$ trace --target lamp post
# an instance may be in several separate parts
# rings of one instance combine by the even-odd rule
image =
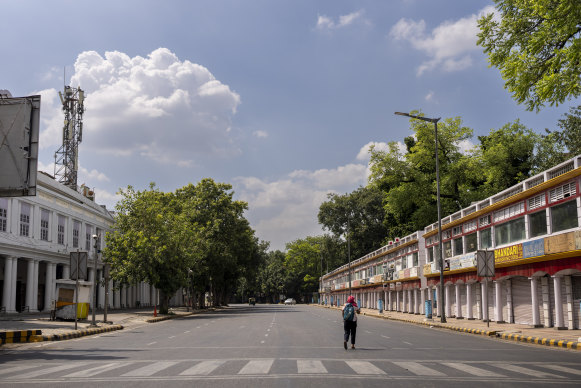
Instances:
[[[92,237],[94,241],[94,260],[93,283],[93,296],[92,317],[92,321],[89,327],[97,327],[95,319],[96,314],[97,294],[96,282],[97,276],[97,271],[98,247],[99,235],[95,234]]]
[[[348,254],[348,292],[350,296],[351,294],[351,268],[350,264],[351,260],[350,255],[350,213],[348,213],[347,216],[347,234]]]
[[[438,151],[438,134],[437,123],[441,118],[430,118],[408,114],[410,113],[395,112],[396,115],[405,116],[424,121],[434,123],[435,139],[435,153],[436,169],[437,191],[437,202],[438,224],[438,256],[440,269],[439,300],[438,302],[441,310],[441,322],[446,323],[445,308],[445,300],[443,294],[444,272],[442,244],[442,234],[441,213],[440,190],[439,162]]]

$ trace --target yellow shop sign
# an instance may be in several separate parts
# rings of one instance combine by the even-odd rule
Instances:
[[[503,263],[518,260],[523,258],[523,251],[522,244],[518,244],[512,246],[496,249],[494,251],[495,263]]]

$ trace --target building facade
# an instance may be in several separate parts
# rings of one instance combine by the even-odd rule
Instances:
[[[445,315],[452,318],[489,320],[565,329],[579,329],[581,320],[581,198],[580,194],[581,174],[581,155],[442,219],[442,248],[445,261],[444,284]],[[441,315],[441,306],[437,306],[441,270],[438,265],[438,223],[426,227],[423,231],[414,233],[352,263],[352,269],[356,271],[363,264],[370,268],[382,264],[383,278],[370,284],[369,278],[355,288],[352,281],[351,287],[355,293],[376,293],[388,311],[399,311],[417,314],[426,312],[425,301],[429,301],[436,315]],[[344,266],[323,276],[321,292],[326,303],[344,301],[348,268]],[[479,249],[494,252],[495,276],[489,279],[476,276],[476,253]],[[412,253],[412,265],[408,273],[399,266],[399,259]],[[419,267],[417,278],[413,277],[416,262]],[[417,262],[413,257],[417,245]],[[371,308],[380,307],[372,304]]]
[[[62,279],[69,279],[71,271],[70,264],[70,253],[77,250],[87,252],[89,257],[87,282],[93,280],[94,261],[97,256],[97,278],[99,282],[97,290],[97,305],[103,308],[105,301],[105,290],[103,278],[103,266],[99,255],[95,251],[95,244],[99,252],[103,247],[105,234],[112,228],[114,220],[105,207],[97,204],[90,198],[75,191],[57,182],[47,174],[39,173],[37,183],[37,195],[33,197],[18,197],[0,198],[0,313],[43,312],[50,311],[55,306],[57,283]],[[155,290],[147,284],[123,287],[110,281],[108,302],[110,308],[116,308],[153,305]],[[93,235],[100,236],[95,243]]]

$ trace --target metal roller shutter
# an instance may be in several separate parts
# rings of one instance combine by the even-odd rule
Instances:
[[[473,297],[473,303],[472,310],[473,318],[478,319],[482,319],[480,314],[481,304],[481,284],[479,283],[472,283],[467,286],[472,287]]]
[[[513,307],[515,323],[533,325],[532,304],[530,281],[527,277],[516,277],[512,279],[512,289]]]
[[[466,285],[462,284],[461,286],[460,284],[460,301],[457,302],[461,305],[461,317],[466,317],[467,315],[467,294],[466,288],[470,285]]]
[[[581,302],[581,275],[576,275],[572,276],[571,275],[572,291],[573,307],[573,311],[574,329],[581,329],[581,310],[580,306]]]
[[[495,295],[495,286],[494,282],[489,281],[488,284],[488,316],[491,321],[496,320],[495,313],[495,302],[496,304]]]
[[[456,310],[455,285],[451,285],[453,286],[449,286],[449,292],[448,290],[449,296],[450,316],[451,317],[455,317],[456,315]]]

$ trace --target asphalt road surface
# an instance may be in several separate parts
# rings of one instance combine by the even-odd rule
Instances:
[[[0,386],[24,386],[71,387],[75,386],[140,387],[174,386],[219,387],[294,387],[301,386],[366,387],[403,386],[407,387],[526,386],[581,386],[581,352],[501,341],[479,336],[359,316],[356,349],[343,350],[342,317],[338,311],[302,305],[289,306],[277,305],[235,305],[221,311],[211,312],[68,341],[26,344],[14,349],[0,349]]]

